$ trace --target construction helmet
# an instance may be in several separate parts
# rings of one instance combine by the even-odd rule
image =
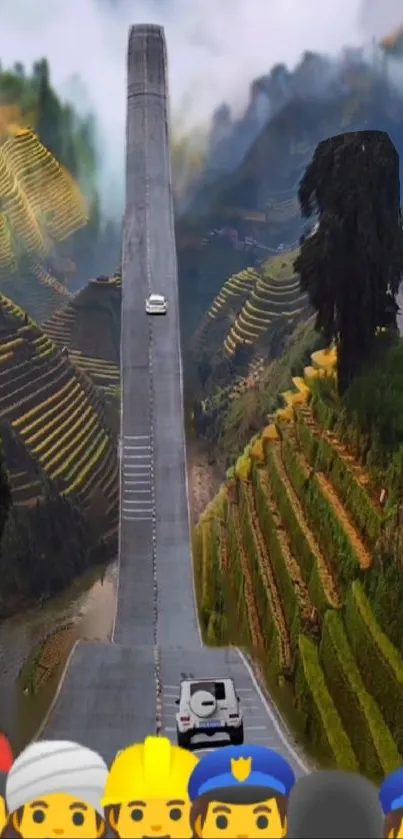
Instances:
[[[192,753],[172,744],[168,738],[162,737],[148,736],[143,743],[130,746],[118,753],[110,769],[102,802],[104,807],[111,805],[127,803],[133,800],[166,799],[188,799],[188,781],[193,770],[198,762],[198,758]]]

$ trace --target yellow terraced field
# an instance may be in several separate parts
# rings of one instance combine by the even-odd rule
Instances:
[[[293,273],[293,258],[288,254],[276,258],[264,268],[253,286],[225,340],[224,346],[228,355],[233,355],[240,344],[252,345],[265,336],[277,321],[281,319],[293,322],[303,316],[308,307],[306,295],[300,292],[298,277]]]

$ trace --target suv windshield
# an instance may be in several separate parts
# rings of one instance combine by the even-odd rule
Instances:
[[[190,694],[191,698],[197,691],[204,690],[214,695],[215,699],[219,701],[225,700],[226,696],[225,686],[224,682],[220,681],[216,682],[210,681],[203,682],[199,682],[191,684],[190,689]]]

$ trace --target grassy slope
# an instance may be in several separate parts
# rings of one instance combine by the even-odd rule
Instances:
[[[199,430],[213,446],[219,461],[226,469],[248,440],[267,420],[267,416],[279,406],[279,394],[288,386],[291,377],[307,363],[311,352],[320,345],[308,308],[296,317],[293,310],[300,294],[293,267],[297,251],[290,251],[270,259],[259,269],[249,269],[229,278],[213,302],[196,337],[194,351],[199,359],[203,353],[210,359],[211,371],[202,391],[199,407],[201,414],[198,423]],[[267,308],[272,312],[262,330],[251,342],[247,371],[225,349],[228,339],[237,327],[242,330],[239,314],[249,309],[260,317],[265,315]],[[261,291],[262,283],[271,302],[267,306]],[[224,354],[232,364],[223,370],[222,359]],[[252,375],[256,367],[260,375]],[[274,305],[276,298],[280,303]]]

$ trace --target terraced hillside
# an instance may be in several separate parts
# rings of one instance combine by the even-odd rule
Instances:
[[[70,358],[76,367],[90,377],[94,383],[103,393],[108,400],[114,401],[119,396],[120,376],[120,333],[121,311],[121,276],[117,274],[111,278],[102,277],[93,280],[65,306],[56,312],[43,325],[44,332],[61,348],[66,348]]]
[[[335,361],[334,353],[314,352],[312,362],[284,395],[285,407],[277,412],[274,421],[251,440],[202,518],[194,533],[195,573],[202,626],[208,643],[235,643],[245,647],[256,661],[281,711],[287,716],[299,739],[321,764],[359,771],[377,781],[403,763],[403,729],[400,712],[403,681],[403,646],[399,613],[403,590],[403,573],[400,561],[401,525],[395,511],[400,475],[383,473],[380,486],[358,456],[359,434],[350,434],[349,446],[335,431],[339,410],[331,390],[316,380],[330,381]],[[385,507],[384,497],[389,485],[389,500]]]
[[[43,145],[32,130],[9,125],[0,142],[0,193],[1,201],[0,224],[0,292],[14,300],[39,322],[47,318],[71,296],[63,281],[63,272],[55,267],[61,264],[60,246],[85,225],[88,219],[88,208],[77,184],[67,171]]]
[[[73,296],[67,288],[42,266],[38,264],[31,264],[19,272],[18,277],[11,275],[0,276],[0,293],[12,299],[36,321],[40,324],[47,319]]]
[[[49,495],[61,497],[77,506],[87,518],[87,525],[97,510],[103,521],[102,542],[113,552],[116,547],[118,511],[118,480],[117,441],[106,425],[102,398],[90,379],[73,365],[67,355],[14,303],[0,294],[0,419],[4,444],[6,465],[9,471],[14,506],[35,507],[37,500]]]
[[[222,335],[225,329],[224,350],[228,356],[233,356],[240,347],[253,347],[258,352],[267,347],[283,331],[291,331],[299,320],[306,319],[310,314],[306,295],[300,292],[298,275],[294,272],[294,263],[298,251],[291,251],[270,259],[260,268],[249,268],[230,278],[223,286],[208,312],[198,336],[198,341],[205,344],[208,338],[210,344],[210,331],[215,328],[214,338],[219,329]]]

